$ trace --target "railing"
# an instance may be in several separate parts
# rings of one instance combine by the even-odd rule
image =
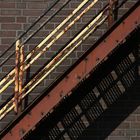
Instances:
[[[83,0],[73,12],[66,18],[48,35],[30,52],[25,56],[24,55],[24,47],[26,43],[54,17],[60,11],[68,4],[71,0],[66,1],[59,10],[58,10],[50,17],[44,22],[43,21],[42,25],[25,40],[22,42],[20,42],[21,38],[30,31],[30,29],[36,25],[47,13],[47,12],[55,6],[60,0],[56,0],[35,22],[35,23],[30,26],[12,45],[12,46],[7,49],[0,57],[2,57],[12,48],[16,45],[16,51],[15,51],[9,55],[6,59],[1,62],[0,67],[4,65],[15,53],[16,55],[16,59],[15,66],[5,77],[1,79],[0,84],[2,87],[0,90],[0,94],[2,94],[11,84],[15,82],[15,90],[12,96],[1,106],[0,111],[0,120],[2,120],[5,116],[5,115],[10,112],[13,108],[16,113],[20,113],[23,109],[22,104],[23,99],[34,89],[51,73],[77,48],[93,33],[107,20],[108,20],[108,25],[111,26],[116,18],[117,16],[117,9],[123,5],[127,0],[122,1],[118,6],[118,0],[109,0],[109,3],[90,21],[82,29],[60,50],[58,52],[31,80],[27,83],[23,85],[23,73],[28,70],[32,64],[42,56],[48,49],[52,47],[54,43],[66,33],[78,20],[82,18],[82,16],[88,12],[99,0]],[[75,16],[76,14],[76,16],[61,32],[61,30],[67,22]],[[49,41],[45,47],[43,49],[43,45],[48,41]],[[87,7],[83,9],[87,3],[89,4]],[[50,38],[56,35],[53,39]],[[36,52],[39,51],[38,55]]]

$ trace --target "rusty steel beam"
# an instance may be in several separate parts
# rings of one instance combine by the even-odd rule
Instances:
[[[108,26],[111,26],[112,25],[114,21],[113,14],[113,8],[114,0],[108,0],[109,2],[109,10],[108,15],[109,13],[108,20]]]
[[[40,102],[36,103],[36,105],[31,108],[30,107],[30,112],[26,112],[22,118],[23,119],[19,119],[13,127],[9,128],[9,132],[4,135],[1,139],[4,140],[13,140],[11,139],[21,140],[30,130],[34,129],[36,125],[44,116],[53,111],[53,109],[65,96],[69,96],[72,92],[70,91],[86,76],[104,59],[118,46],[118,44],[122,42],[140,23],[140,6],[139,8],[140,1],[138,1],[136,5],[115,24],[95,45],[97,45],[98,46],[93,46],[92,51],[87,53],[81,61],[79,61],[75,68],[70,71],[67,75],[67,76],[62,79],[61,80],[48,94],[48,96],[45,96]]]
[[[24,69],[24,65],[22,65],[24,61],[24,51],[22,46],[20,49],[20,60],[19,73],[19,93],[18,97],[19,95],[19,100],[18,105],[19,103],[18,113],[21,113],[22,109],[22,100],[21,96],[23,95],[23,79]],[[21,66],[21,67],[20,68],[20,66]]]

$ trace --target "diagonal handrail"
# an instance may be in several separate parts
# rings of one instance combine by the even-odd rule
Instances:
[[[116,1],[116,0],[112,3],[108,3],[96,16],[97,17],[92,18],[92,20],[75,36],[70,41],[65,47],[46,64],[42,70],[37,73],[23,88],[21,93],[25,92],[24,94],[20,94],[16,97],[21,99],[23,99],[35,88],[55,69],[82,43],[101,25],[109,18],[111,12],[108,12],[109,14],[106,13],[110,9],[114,11],[120,7],[124,4],[127,0],[122,1],[116,8],[116,9],[110,8]],[[18,64],[19,69],[23,68],[23,71],[27,70],[34,62],[56,42],[63,34],[67,31],[85,14],[95,5],[98,0],[94,0],[71,22],[61,31],[57,34],[55,38],[50,41],[47,46],[45,46],[42,50],[40,50],[43,46],[49,39],[53,36],[75,15],[91,0],[83,0],[79,6],[65,19],[62,22],[62,23],[57,26],[49,35],[45,37],[45,39],[40,42],[31,52],[29,52],[22,63]],[[3,78],[0,82],[0,86],[4,84],[9,78],[13,78],[7,82],[0,90],[0,94],[1,93],[9,87],[15,80],[15,68],[13,68],[8,75]],[[7,103],[0,109],[0,120],[15,107],[14,101],[15,103],[15,101],[14,97],[11,97]],[[47,24],[51,17],[50,18],[42,24],[39,29],[31,34],[24,42],[19,45],[19,47],[23,49],[24,48],[24,44],[36,34],[43,26]],[[51,16],[53,17],[62,9],[68,4],[67,0],[62,7]],[[37,56],[31,57],[36,53],[37,49],[41,51],[36,55]],[[29,58],[34,58],[27,63],[29,64],[26,64],[27,60],[31,59]]]
[[[55,30],[54,30],[41,42],[40,43],[40,44],[35,47],[36,48],[32,50],[26,57],[23,65],[24,65],[26,61],[30,59],[35,52],[43,46],[46,42],[47,41],[63,26],[64,25],[80,10],[88,1],[89,3],[89,0],[84,0],[69,16],[59,25],[57,26]],[[92,8],[92,6],[99,0],[94,0],[87,9],[82,12],[73,22],[72,21],[70,25],[69,23],[69,27],[68,25],[58,36],[57,34],[57,37],[50,42],[47,47],[44,48],[42,52],[38,54],[35,58],[31,60],[27,66],[26,66],[24,70],[25,70],[30,67],[31,63],[32,64],[45,52],[54,44],[56,40],[60,38],[71,26],[72,28],[72,24],[73,26],[75,22],[81,18],[81,16],[83,16],[88,10]],[[0,81],[0,85],[4,84],[14,73],[15,69],[14,69]],[[1,93],[14,82],[14,76],[13,79],[8,82],[1,90],[0,88],[0,93]],[[22,45],[21,47],[23,47]]]
[[[68,29],[70,29],[74,23],[80,19],[88,10],[89,12],[89,8],[90,10],[98,0],[94,0],[87,8],[82,11],[80,15],[75,18],[70,24],[55,37],[42,51],[38,54],[25,66],[24,71],[28,69],[38,58],[52,46],[67,30],[68,32]],[[69,15],[68,18],[65,19],[62,23],[63,24],[58,25],[58,27],[50,34],[32,51],[29,53],[25,59],[24,63],[30,58],[31,58],[32,55],[45,44],[48,39],[50,39],[51,36],[55,34],[54,33],[58,31],[64,23],[65,24],[74,14],[78,13],[76,12],[80,10],[78,9],[81,9],[86,2],[89,2],[87,1],[86,1],[82,3],[72,12],[73,13]],[[2,84],[14,74],[15,69],[14,69],[0,82],[0,86]],[[14,76],[1,90],[0,88],[0,93],[1,93],[9,87],[11,83],[12,84],[14,81]]]
[[[0,57],[1,58],[13,47],[15,47],[13,46],[17,43],[15,42],[19,40],[26,35],[38,22],[51,10],[55,5],[57,5],[60,0],[55,0],[54,3],[51,4],[50,7],[45,10],[42,15],[39,16],[33,24],[31,24],[31,26],[24,32],[22,32],[24,33],[20,35],[12,44],[12,45],[1,54]],[[4,60],[4,61],[0,63],[0,67],[8,61],[10,57],[12,57],[15,53],[16,52],[12,53]],[[29,35],[29,39],[32,39],[30,38],[34,36],[34,35],[33,33],[30,37]],[[40,29],[43,27],[44,27],[43,25]]]
[[[38,75],[34,77],[34,79],[29,82],[23,89],[23,93],[27,87],[31,86],[28,91],[26,92],[25,93],[22,97],[22,98],[26,98],[24,97],[31,92],[39,83],[55,69],[58,65],[64,61],[66,57],[72,53],[84,40],[91,35],[92,31],[93,33],[95,29],[98,28],[99,25],[102,24],[107,17],[107,16],[103,19],[96,25],[95,26],[95,27],[92,27],[98,20],[102,17],[104,13],[108,8],[107,5],[100,13],[97,17],[92,19],[92,21],[90,21],[88,25],[85,25],[87,26],[83,28],[83,29],[77,36],[73,38],[73,41],[68,44],[53,60],[47,65],[46,66]],[[1,111],[0,110],[1,118],[2,118],[11,110],[13,109],[14,105],[11,106],[10,105],[13,101],[14,103],[14,98],[12,98],[12,101],[11,99]],[[70,49],[73,44],[83,35],[88,31],[91,27],[94,29],[90,29],[92,30],[84,36],[71,50],[67,51],[66,50]],[[38,80],[34,85],[32,85],[37,79],[41,74],[42,76],[42,72],[43,73],[46,72],[43,76],[43,77]],[[61,56],[63,56],[61,60],[57,62],[57,61],[56,60],[58,59],[55,59]],[[64,56],[62,55],[66,52],[67,52]],[[51,67],[53,63],[54,64],[56,65],[53,65],[53,67]],[[50,70],[47,69],[50,67]],[[7,108],[9,109],[8,110],[6,110]],[[8,108],[8,107],[9,106],[11,107]],[[55,64],[56,61],[57,63]],[[49,71],[46,71],[47,70]]]

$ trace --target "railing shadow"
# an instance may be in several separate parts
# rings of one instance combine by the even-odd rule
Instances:
[[[117,102],[107,110],[97,119],[95,123],[87,128],[84,132],[78,139],[79,140],[86,140],[84,139],[93,140],[93,139],[100,140],[104,140],[114,129],[118,127],[118,125],[130,115],[140,104],[140,98],[139,94],[140,88],[139,89],[138,85],[140,82],[140,81],[137,81],[132,87],[131,89],[127,91],[127,93],[122,96],[119,100],[118,102]]]
[[[72,91],[73,93],[69,98],[65,97],[58,107],[55,108],[53,113],[46,116],[36,127],[36,129],[27,135],[26,135],[24,139],[29,139],[29,140],[37,138],[37,139],[62,140],[75,140],[77,139],[82,140],[89,139],[104,140],[124,119],[128,117],[130,113],[134,111],[140,104],[139,99],[139,95],[140,87],[138,86],[140,79],[139,80],[138,67],[139,63],[138,59],[138,47],[139,41],[138,37],[140,33],[140,31],[137,29],[125,42],[118,46],[117,50],[109,56],[109,58],[100,65],[91,73],[89,77],[85,79]]]

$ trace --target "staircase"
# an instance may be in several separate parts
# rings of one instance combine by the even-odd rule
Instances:
[[[0,93],[4,94],[4,91],[13,83],[15,83],[14,92],[0,108],[0,118],[1,120],[5,119],[10,112],[15,112],[15,116],[13,120],[1,131],[0,136],[2,140],[38,139],[43,140],[47,139],[52,140],[62,140],[69,139],[71,140],[91,138],[100,139],[105,139],[118,124],[126,117],[125,115],[115,121],[116,123],[112,125],[105,132],[99,132],[97,126],[105,127],[106,116],[112,111],[117,112],[118,106],[125,106],[124,99],[139,98],[138,94],[140,90],[139,89],[139,47],[140,43],[139,39],[140,33],[140,0],[136,1],[134,5],[121,17],[117,20],[119,9],[129,1],[125,0],[120,2],[110,0],[96,16],[92,19],[71,39],[47,62],[35,72],[29,80],[26,76],[27,82],[23,82],[25,71],[27,76],[33,63],[38,60],[40,56],[44,53],[64,34],[96,4],[99,0],[90,1],[84,0],[62,23],[39,44],[25,56],[23,55],[24,49],[24,45],[43,27],[47,24],[50,19],[48,19],[32,34],[23,42],[20,41],[25,34],[55,5],[57,4],[57,1],[39,17],[33,25],[11,45],[12,48],[16,44],[16,51],[14,52],[0,64],[2,67],[15,53],[16,59],[16,64],[9,74],[2,78],[0,84],[2,87]],[[33,100],[29,103],[27,96],[32,93],[41,83],[47,77],[72,54],[75,50],[104,24],[108,24],[109,28],[88,50],[69,68],[54,81]],[[83,7],[85,8],[68,25],[53,38],[50,38],[57,32]],[[131,109],[127,111],[128,115],[138,104],[133,104]],[[101,137],[96,137],[97,133],[102,133]],[[67,1],[61,8],[65,7],[69,1]],[[0,56],[3,57],[6,52]],[[57,14],[58,10],[51,18],[56,14]],[[91,127],[93,131],[91,132]]]

